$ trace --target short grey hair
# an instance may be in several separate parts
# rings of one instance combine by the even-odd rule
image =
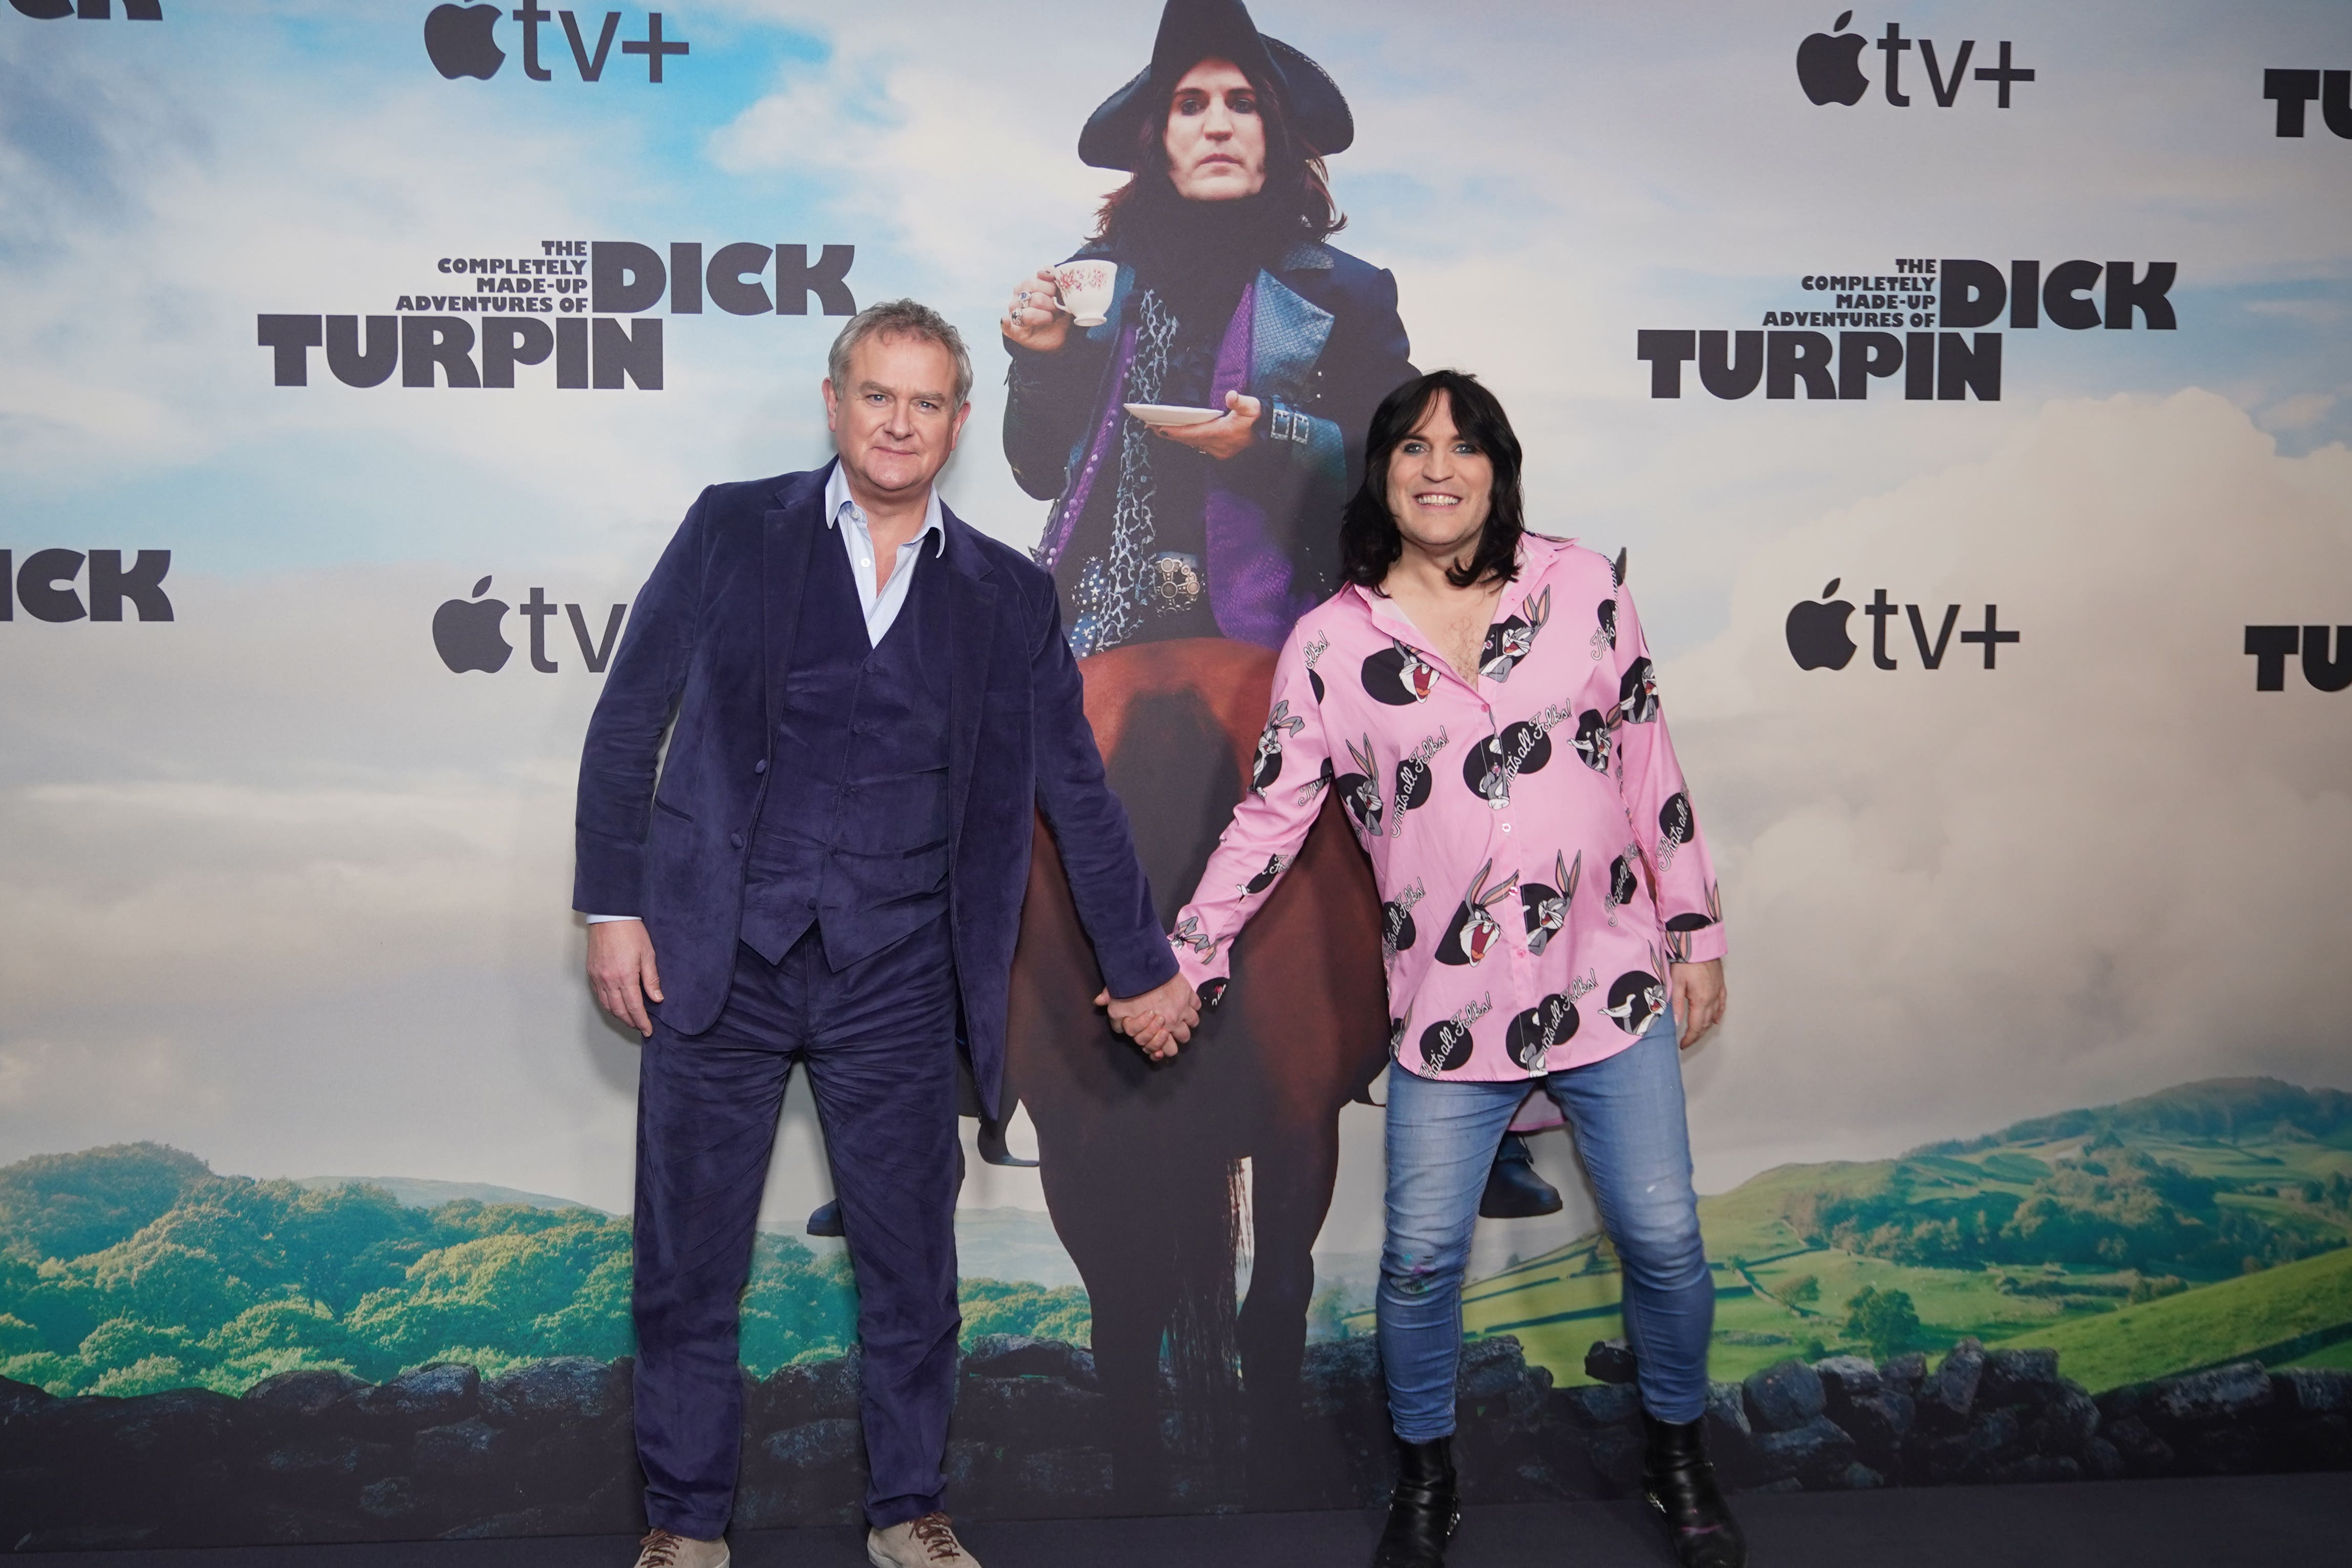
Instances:
[[[845,394],[850,357],[856,347],[871,336],[904,333],[945,347],[954,361],[956,378],[953,400],[959,408],[967,402],[974,378],[969,352],[958,329],[938,311],[910,298],[874,303],[852,317],[834,341],[828,356],[828,376],[837,394]]]

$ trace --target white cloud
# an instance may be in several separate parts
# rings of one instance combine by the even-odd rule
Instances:
[[[2242,637],[2248,622],[2336,620],[2352,570],[2352,454],[2339,446],[2284,459],[2235,407],[2188,391],[2158,402],[2127,399],[2053,405],[1993,457],[1947,468],[1835,512],[1753,551],[1740,567],[1727,631],[1666,670],[1669,709],[1725,883],[1734,1002],[1723,1043],[1694,1061],[1694,1118],[1717,1185],[1779,1158],[1852,1154],[1988,1130],[2018,1116],[2148,1092],[2185,1079],[2258,1072],[2340,1083],[2352,986],[2334,952],[2342,889],[2352,877],[2352,754],[2336,698],[2303,687],[2258,695]],[[1887,622],[1893,673],[1873,668],[1867,620],[1854,617],[1862,651],[1844,671],[1800,671],[1782,643],[1785,614],[1835,576],[1849,601],[1921,604],[1931,637],[1948,602],[1974,627],[1990,601],[2023,636],[1987,672],[1979,647],[1953,643],[1939,670],[1925,671],[1905,617]]]

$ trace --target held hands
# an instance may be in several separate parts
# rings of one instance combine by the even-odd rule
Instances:
[[[1260,400],[1233,390],[1225,394],[1225,413],[1214,421],[1191,426],[1153,426],[1152,434],[1192,448],[1219,461],[1229,460],[1248,449],[1256,440],[1255,426],[1264,406]]]
[[[1720,958],[1698,963],[1677,964],[1671,967],[1672,1007],[1680,1026],[1679,1046],[1688,1051],[1715,1028],[1726,1013],[1727,998]]]
[[[1051,270],[1042,268],[1018,284],[1000,324],[1003,336],[1010,342],[1036,352],[1055,352],[1064,347],[1073,318],[1062,303],[1058,285]]]
[[[649,934],[642,921],[632,919],[593,923],[588,926],[587,967],[591,988],[598,1003],[605,1011],[649,1038],[653,1031],[645,999],[658,1003],[664,999]]]
[[[1149,1059],[1156,1062],[1172,1060],[1180,1044],[1187,1043],[1199,1020],[1199,1001],[1193,990],[1180,973],[1151,990],[1130,998],[1112,998],[1107,989],[1095,998],[1096,1006],[1107,1008],[1112,1028],[1134,1040]]]

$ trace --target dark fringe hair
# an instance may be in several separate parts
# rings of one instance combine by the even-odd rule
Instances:
[[[1370,419],[1361,484],[1345,508],[1340,529],[1341,575],[1347,582],[1378,588],[1403,549],[1401,533],[1386,501],[1388,473],[1395,450],[1412,434],[1440,394],[1445,395],[1457,433],[1491,461],[1493,479],[1488,516],[1471,561],[1447,569],[1447,580],[1459,589],[1489,580],[1516,580],[1517,548],[1525,529],[1520,483],[1523,452],[1497,398],[1471,373],[1440,368],[1399,386],[1381,402]]]
[[[1281,98],[1255,75],[1244,72],[1257,98],[1260,114],[1266,123],[1266,181],[1262,194],[1297,222],[1298,237],[1318,242],[1344,228],[1347,223],[1329,190],[1327,165],[1313,147],[1293,138]],[[1145,195],[1181,202],[1168,176],[1165,140],[1171,104],[1163,101],[1154,113],[1143,115],[1139,129],[1135,172],[1125,184],[1108,193],[1098,210],[1091,244],[1110,244],[1119,237],[1124,215]]]

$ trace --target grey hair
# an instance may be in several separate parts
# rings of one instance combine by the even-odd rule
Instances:
[[[938,344],[948,350],[954,361],[956,378],[954,400],[959,408],[967,401],[974,377],[969,354],[959,330],[939,312],[911,298],[873,303],[852,317],[834,341],[828,356],[828,376],[837,394],[845,393],[850,355],[867,338],[879,334],[905,333]]]

